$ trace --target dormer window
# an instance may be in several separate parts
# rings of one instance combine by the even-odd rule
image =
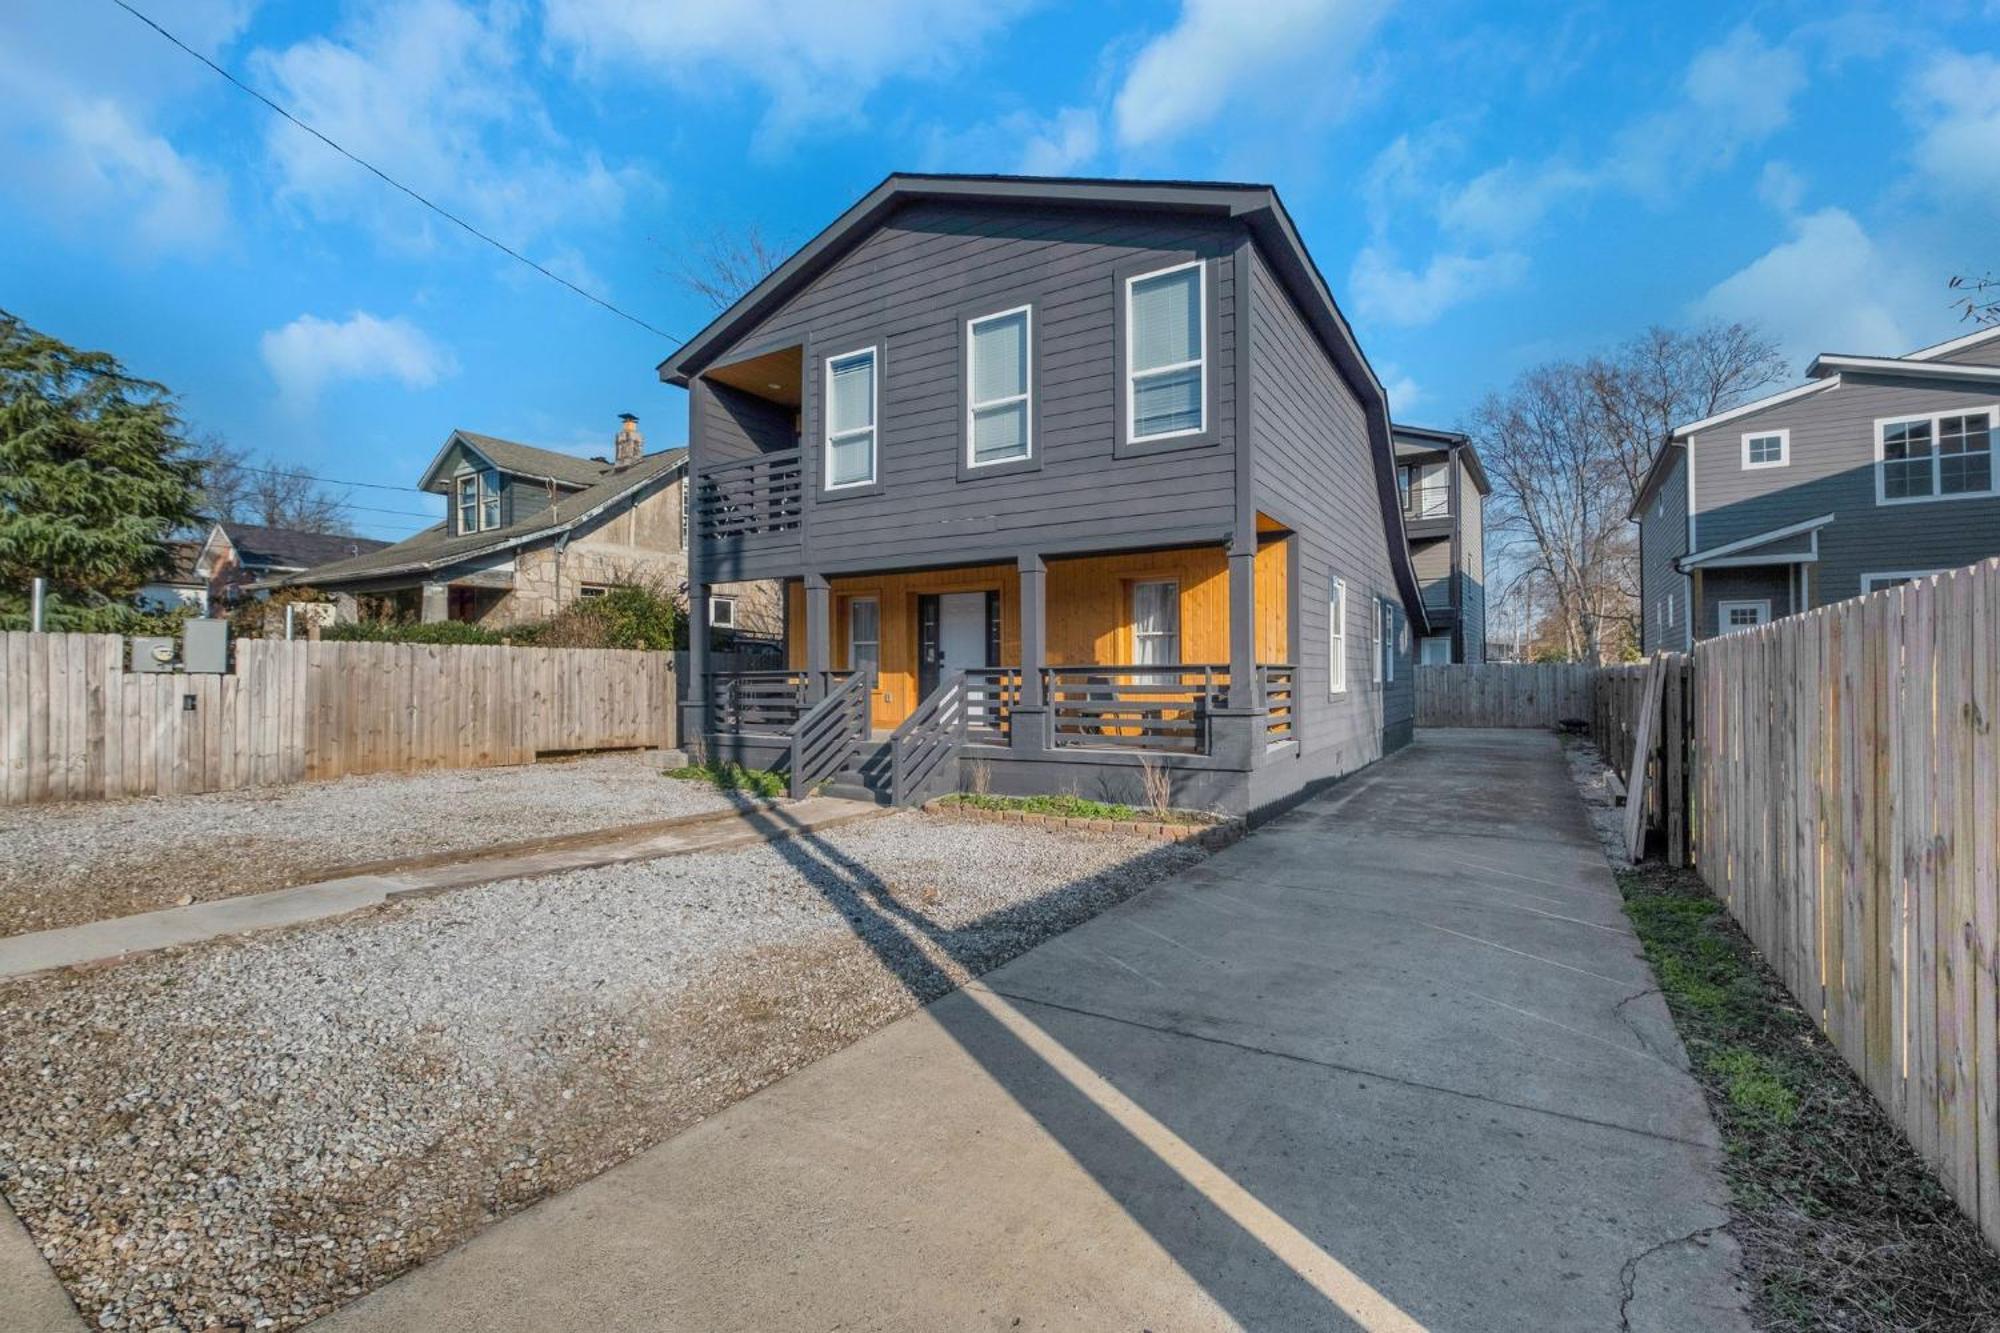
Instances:
[[[457,494],[458,531],[460,535],[499,528],[500,524],[500,488],[497,471],[461,474],[456,480]]]

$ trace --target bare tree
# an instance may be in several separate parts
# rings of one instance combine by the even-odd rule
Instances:
[[[2000,277],[1991,272],[1977,278],[1955,276],[1950,279],[1949,286],[1953,291],[1963,293],[1953,301],[1954,308],[1962,310],[1964,319],[1987,325],[2000,324]]]
[[[322,482],[295,468],[287,468],[268,458],[254,464],[246,452],[233,448],[219,436],[207,435],[194,448],[200,467],[203,513],[219,521],[247,523],[309,532],[343,534],[352,532],[351,517],[341,498],[327,490]]]
[[[1547,364],[1524,373],[1509,389],[1489,396],[1473,416],[1472,433],[1494,487],[1494,523],[1501,563],[1511,564],[1523,601],[1541,612],[1530,631],[1540,650],[1580,660],[1622,656],[1639,642],[1639,565],[1636,533],[1627,518],[1651,461],[1674,427],[1742,402],[1783,377],[1785,366],[1774,344],[1741,324],[1715,324],[1688,331],[1655,328],[1608,354]]]
[[[784,246],[769,241],[754,223],[738,234],[717,230],[709,238],[683,250],[675,275],[680,283],[719,310],[727,309],[784,261],[787,252]]]

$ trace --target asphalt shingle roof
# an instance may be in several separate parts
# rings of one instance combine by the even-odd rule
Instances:
[[[312,568],[284,581],[319,587],[407,572],[416,573],[431,571],[480,552],[513,546],[567,529],[591,511],[668,472],[686,459],[685,448],[645,456],[627,469],[617,470],[608,465],[592,464],[595,483],[582,490],[561,495],[550,508],[502,528],[453,537],[444,521],[400,542],[355,557]]]
[[[601,460],[586,458],[462,430],[453,433],[488,457],[500,470],[536,477],[548,477],[560,482],[582,486],[595,485],[613,466]]]
[[[239,558],[247,568],[302,568],[374,552],[389,544],[381,540],[338,534],[309,532],[223,521],[220,526],[236,549]]]

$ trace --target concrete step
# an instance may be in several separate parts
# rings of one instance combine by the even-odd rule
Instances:
[[[891,803],[890,790],[886,782],[879,789],[862,781],[851,779],[844,772],[837,775],[820,790],[821,795],[842,800],[886,806]]]

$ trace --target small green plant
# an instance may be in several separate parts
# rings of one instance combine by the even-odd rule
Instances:
[[[956,794],[943,798],[942,804],[989,810],[1013,810],[1054,817],[1119,821],[1141,820],[1172,823],[1205,823],[1209,820],[1194,812],[1171,810],[1144,810],[1127,804],[1096,801],[1069,793],[1015,797],[973,792]]]
[[[446,645],[501,645],[511,636],[470,623],[454,621],[423,622],[370,621],[329,625],[322,632],[322,639],[332,641],[361,642],[399,642]]]
[[[1790,1125],[1797,1116],[1798,1096],[1787,1086],[1776,1064],[1743,1047],[1728,1047],[1711,1053],[1707,1059],[1707,1068],[1711,1073],[1724,1080],[1730,1102],[1741,1111],[1783,1125]]]
[[[724,792],[741,792],[765,798],[780,798],[789,794],[790,784],[787,775],[771,770],[747,768],[731,760],[717,764],[691,764],[677,769],[665,770],[665,776],[682,781],[704,782]]]

